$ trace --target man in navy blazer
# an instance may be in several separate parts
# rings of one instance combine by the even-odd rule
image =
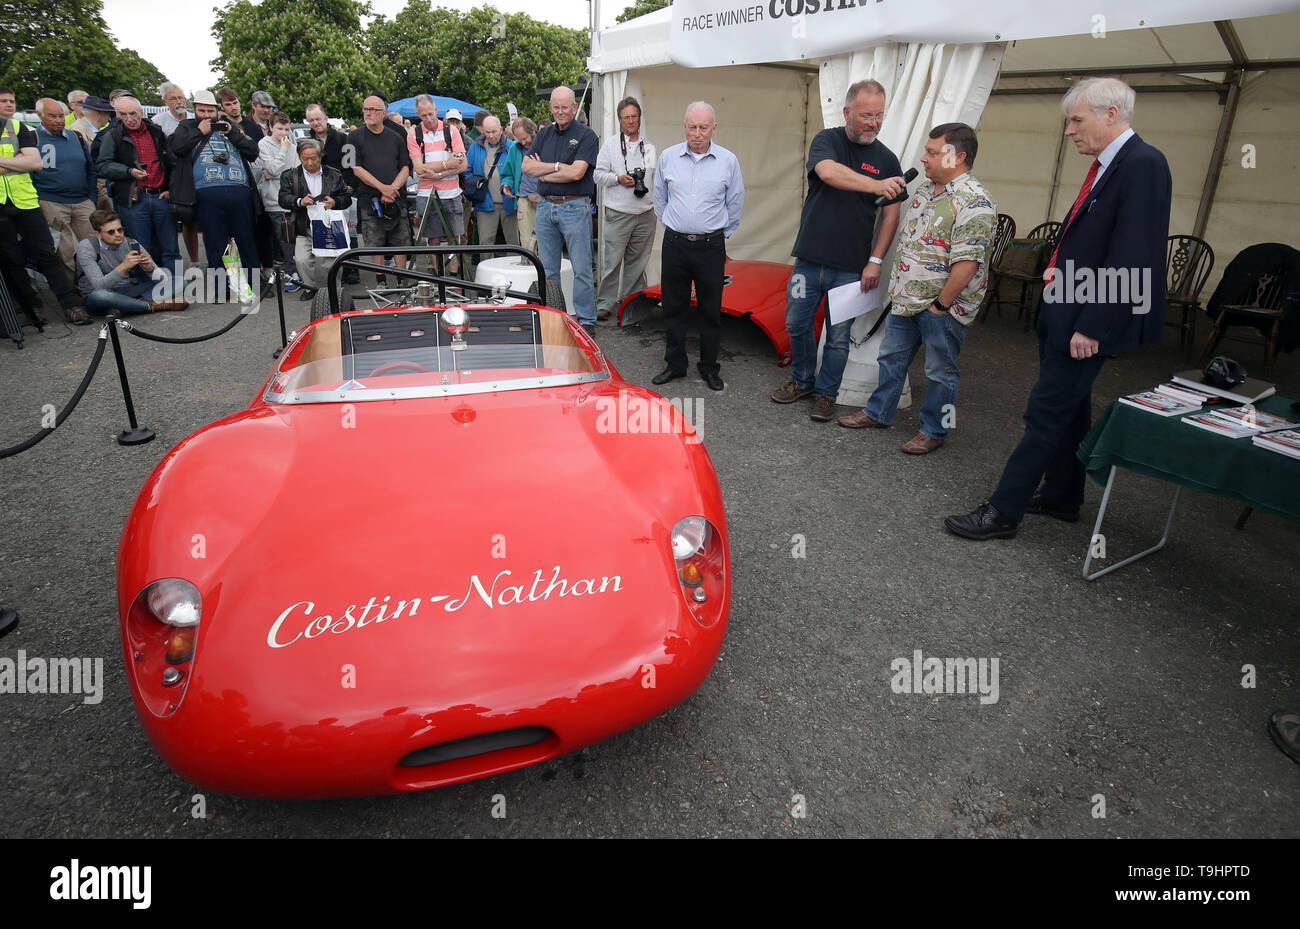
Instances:
[[[1091,388],[1105,358],[1159,339],[1163,331],[1167,245],[1172,179],[1163,153],[1142,141],[1130,127],[1135,95],[1129,86],[1114,78],[1091,78],[1077,83],[1061,101],[1068,122],[1065,132],[1080,153],[1095,158],[1078,196],[1055,239],[1038,316],[1040,376],[1028,399],[1024,436],[1007,461],[1000,482],[988,501],[969,514],[947,517],[943,524],[951,533],[973,540],[1014,537],[1025,512],[1048,515],[1069,522],[1078,521],[1086,473],[1075,452],[1091,425]]]

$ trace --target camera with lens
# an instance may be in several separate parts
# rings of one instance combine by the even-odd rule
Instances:
[[[213,118],[212,126],[222,132],[228,132],[232,127],[232,125],[227,117],[226,118],[223,114]]]
[[[629,170],[630,175],[634,181],[633,194],[638,198],[642,198],[648,193],[648,189],[645,184],[645,169],[641,167]]]

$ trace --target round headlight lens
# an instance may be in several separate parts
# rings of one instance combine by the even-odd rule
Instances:
[[[164,578],[152,584],[148,592],[146,601],[150,613],[159,620],[169,625],[182,627],[199,625],[201,606],[201,597],[196,587],[188,581],[176,578]]]
[[[671,535],[671,542],[674,558],[678,560],[684,560],[700,552],[708,541],[709,525],[705,518],[698,516],[689,516],[679,521],[673,529]]]

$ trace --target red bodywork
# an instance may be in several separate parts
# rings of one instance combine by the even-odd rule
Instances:
[[[792,267],[783,263],[763,261],[735,261],[728,259],[726,263],[722,303],[722,313],[751,320],[768,336],[777,354],[778,364],[784,366],[791,363],[790,341],[786,326],[787,289]],[[659,303],[662,299],[661,285],[655,285],[629,295],[619,306],[618,322],[622,326],[624,309],[634,300],[646,299]],[[814,338],[819,340],[824,319],[825,299],[819,305],[815,322]],[[692,306],[696,300],[692,293]]]
[[[569,752],[637,725],[683,701],[706,679],[724,641],[730,597],[728,541],[721,493],[709,456],[694,434],[610,433],[600,422],[613,401],[666,405],[660,396],[623,382],[611,365],[612,378],[595,383],[447,397],[290,405],[266,403],[261,389],[249,408],[202,428],[173,447],[146,481],[124,527],[118,558],[118,599],[128,676],[140,718],[155,748],[178,774],[197,785],[232,794],[288,797],[366,795],[430,788],[518,768]],[[157,715],[147,695],[159,666],[128,633],[127,615],[144,586],[169,576],[189,580],[202,595],[202,615],[186,690],[172,715]],[[691,514],[706,517],[719,535],[704,574],[711,596],[704,626],[677,572],[670,543],[673,524]],[[544,726],[541,741],[429,764],[399,765],[411,752],[467,737]],[[291,366],[320,320],[291,341],[280,364]],[[595,362],[596,345],[569,320],[575,339]]]

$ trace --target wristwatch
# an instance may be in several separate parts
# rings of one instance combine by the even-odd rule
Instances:
[[[945,306],[937,296],[933,301],[932,304],[943,312],[946,313],[950,311],[951,305]]]

